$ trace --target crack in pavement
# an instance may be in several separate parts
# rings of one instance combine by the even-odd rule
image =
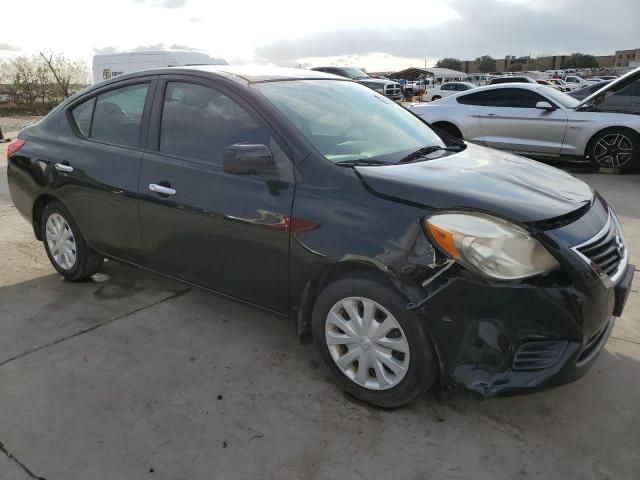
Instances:
[[[181,297],[192,290],[188,288],[149,304],[142,306],[118,316],[97,323],[87,328],[62,338],[29,349],[19,354],[4,361],[0,362],[0,368],[13,361],[44,349],[61,343],[89,332],[106,325],[122,319],[146,309],[155,306],[169,300]]]
[[[640,345],[640,341],[625,339],[613,336],[610,336],[610,338],[621,341],[635,344]]]
[[[0,441],[0,451],[6,455],[8,459],[14,462],[18,466],[31,478],[35,480],[46,480],[46,478],[39,476],[35,474],[23,463],[15,457],[12,453],[8,451],[5,445]]]

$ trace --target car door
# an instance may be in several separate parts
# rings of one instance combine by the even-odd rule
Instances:
[[[560,154],[567,126],[567,112],[559,107],[552,111],[536,108],[537,102],[548,102],[553,105],[552,101],[536,92],[527,89],[507,88],[491,90],[486,102],[479,112],[480,123],[485,144],[490,147],[515,151],[545,154]]]
[[[149,141],[154,152],[144,153],[139,185],[142,234],[146,265],[154,270],[281,312],[288,308],[288,225],[293,198],[293,166],[283,147],[261,117],[240,98],[227,89],[203,80],[175,76],[163,78],[159,85],[153,109]],[[276,163],[275,171],[264,175],[231,175],[223,170],[223,158],[228,146],[239,143],[265,144],[270,148]]]
[[[141,139],[146,133],[146,124],[150,110],[150,94],[155,84],[155,77],[133,79],[108,86],[89,98],[83,97],[70,105],[62,122],[57,151],[57,195],[70,211],[90,245],[102,253],[129,261],[138,262],[142,253],[138,205],[138,178],[142,158]]]

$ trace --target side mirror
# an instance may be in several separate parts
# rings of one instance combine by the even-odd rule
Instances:
[[[556,107],[555,107],[550,103],[546,101],[539,101],[538,103],[537,101],[535,108],[538,109],[544,110],[549,112],[557,110],[556,109]]]
[[[237,175],[249,175],[258,174],[267,169],[273,168],[275,164],[271,151],[266,145],[256,144],[233,144],[228,147],[225,153],[223,161],[223,170],[227,173]]]

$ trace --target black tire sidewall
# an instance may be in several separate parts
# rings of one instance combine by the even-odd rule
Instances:
[[[588,153],[590,162],[594,168],[598,169],[601,168],[613,168],[611,167],[600,165],[595,158],[595,148],[600,139],[606,136],[619,133],[629,137],[633,145],[630,161],[621,167],[612,167],[614,168],[619,168],[624,171],[637,167],[640,160],[640,135],[631,130],[620,128],[613,128],[604,130],[596,135],[590,143]]]
[[[439,96],[435,95],[437,96],[432,97],[432,100],[430,101],[436,101],[442,98],[443,97]]]
[[[349,277],[340,279],[329,285],[321,292],[314,305],[312,316],[313,337],[327,366],[340,387],[358,399],[377,406],[392,408],[402,406],[414,400],[434,383],[438,375],[439,369],[436,353],[430,339],[424,329],[419,317],[415,314],[406,310],[407,301],[386,280],[358,277]],[[370,390],[360,386],[344,375],[332,358],[325,340],[325,323],[328,312],[339,300],[353,296],[363,297],[377,302],[392,313],[401,326],[409,344],[410,354],[409,368],[403,380],[395,387],[385,390]]]
[[[65,278],[71,280],[75,280],[83,278],[85,269],[89,259],[89,252],[83,237],[78,227],[73,218],[64,206],[58,202],[52,202],[47,204],[43,212],[41,222],[41,229],[43,241],[48,258],[55,269]],[[46,226],[48,218],[56,213],[63,217],[72,230],[76,244],[76,261],[72,269],[65,269],[59,266],[51,254],[46,236]]]

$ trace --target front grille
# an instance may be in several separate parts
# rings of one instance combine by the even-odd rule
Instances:
[[[548,368],[552,366],[557,362],[564,352],[567,346],[567,341],[535,341],[522,344],[518,349],[514,357],[513,366],[513,370],[534,370]]]
[[[401,89],[400,85],[387,85],[385,88],[385,95],[391,96],[392,95],[400,95],[401,93]]]
[[[611,212],[607,223],[603,229],[595,236],[587,242],[573,248],[591,267],[598,274],[605,274],[615,281],[623,270],[626,263],[627,253],[622,237],[619,225]]]

